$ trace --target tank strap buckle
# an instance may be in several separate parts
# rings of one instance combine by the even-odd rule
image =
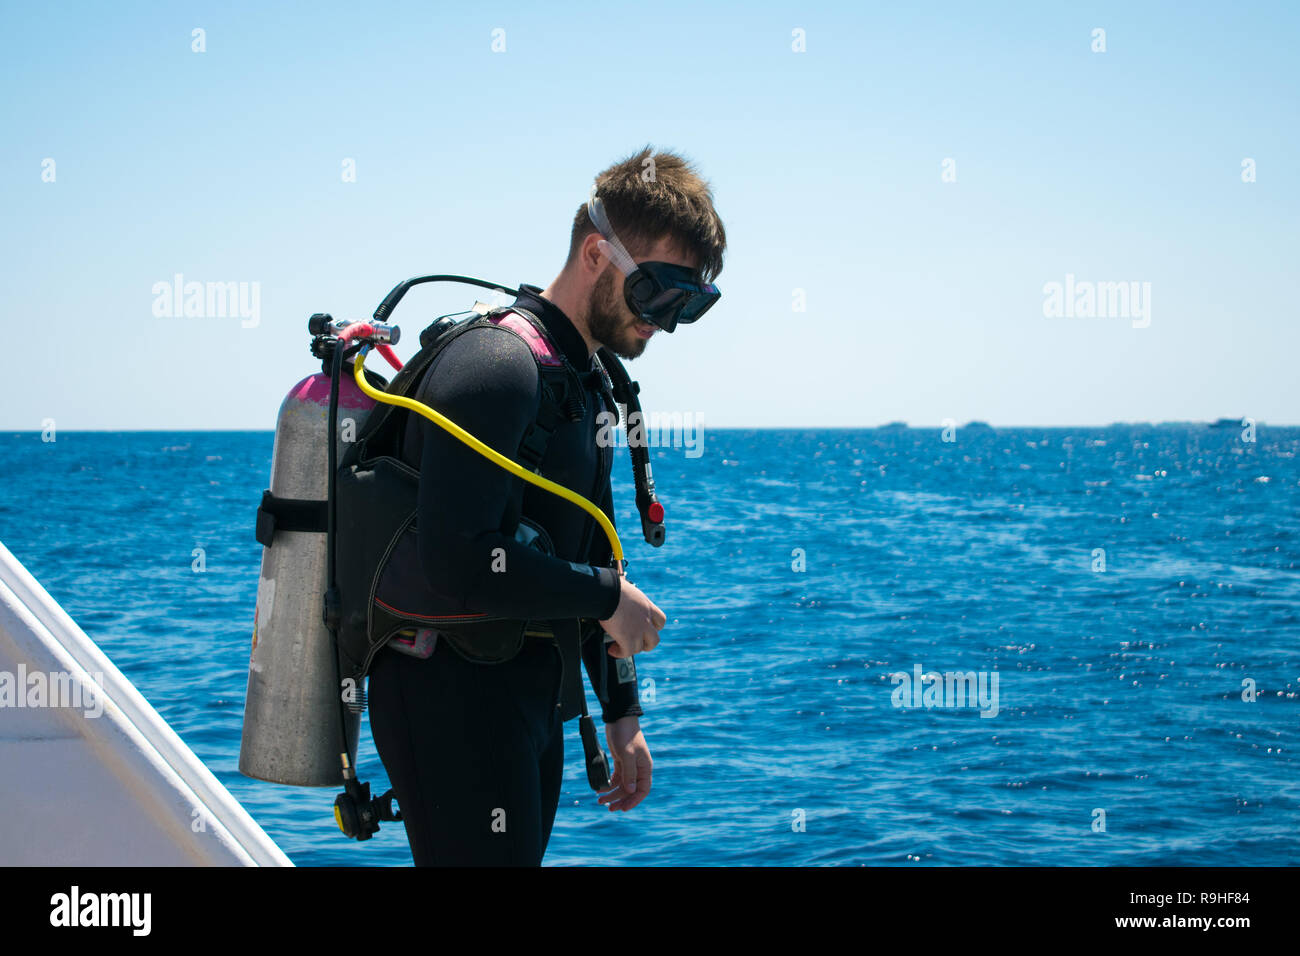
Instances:
[[[325,533],[327,529],[327,501],[321,500],[283,498],[273,495],[268,488],[263,494],[257,513],[255,531],[256,540],[265,547],[272,547],[275,531],[291,531]]]

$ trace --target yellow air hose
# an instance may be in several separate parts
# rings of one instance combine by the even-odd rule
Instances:
[[[354,361],[354,373],[356,382],[361,391],[373,400],[403,408],[417,413],[438,425],[475,451],[515,476],[571,502],[588,513],[595,519],[609,541],[617,568],[622,568],[624,558],[620,540],[610,520],[598,506],[575,492],[528,470],[493,449],[429,406],[406,397],[387,394],[371,386],[364,378],[364,362],[368,347],[359,352]]]

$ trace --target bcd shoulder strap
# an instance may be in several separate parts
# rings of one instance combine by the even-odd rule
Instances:
[[[518,459],[536,472],[545,456],[550,439],[563,421],[579,421],[585,412],[581,382],[572,367],[555,346],[544,326],[531,312],[508,306],[440,330],[436,321],[421,334],[422,347],[394,377],[386,390],[390,394],[413,398],[429,368],[440,353],[462,334],[489,324],[508,329],[524,340],[536,361],[542,386],[538,414],[521,439]],[[382,403],[368,417],[357,439],[345,454],[341,462],[344,466],[383,455],[400,457],[401,439],[408,410]]]
[[[381,456],[399,457],[401,435],[409,410],[385,403],[379,403],[369,414],[356,440],[345,453],[340,462],[341,468]],[[422,347],[396,374],[385,391],[389,394],[410,398],[414,396],[426,372],[436,357],[458,336],[481,323],[479,319],[453,325],[428,341],[425,335],[439,323],[435,323],[420,336]]]
[[[520,462],[535,471],[539,470],[551,439],[561,423],[580,421],[586,413],[584,391],[578,374],[556,346],[542,322],[531,312],[522,308],[512,307],[497,313],[489,313],[488,320],[517,334],[528,344],[537,363],[541,384],[541,398],[536,419],[526,430],[521,440],[518,455]]]

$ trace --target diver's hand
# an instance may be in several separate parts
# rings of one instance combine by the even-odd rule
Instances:
[[[599,803],[608,805],[610,810],[630,810],[645,798],[651,787],[652,760],[644,737],[639,726],[639,717],[631,715],[605,725],[607,746],[614,760],[614,769],[611,779],[611,789],[598,796]]]
[[[666,615],[638,588],[623,576],[620,582],[620,600],[612,617],[599,622],[613,640],[608,649],[610,656],[624,658],[653,649],[659,644],[659,630],[666,624]]]

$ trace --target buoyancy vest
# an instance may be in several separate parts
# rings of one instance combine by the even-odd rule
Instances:
[[[361,684],[379,650],[398,634],[413,628],[433,628],[468,659],[489,663],[510,660],[529,637],[554,637],[560,647],[564,670],[561,710],[564,721],[586,710],[581,684],[581,644],[591,633],[592,623],[574,620],[540,622],[506,619],[457,607],[424,576],[419,557],[417,524],[419,471],[401,457],[401,441],[409,411],[383,403],[372,411],[353,444],[346,450],[336,474],[336,573],[340,675]],[[537,317],[523,308],[514,306],[456,322],[439,319],[420,335],[421,349],[397,373],[385,391],[413,398],[433,361],[451,342],[471,329],[490,324],[521,337],[536,361],[541,384],[538,414],[522,437],[515,460],[536,471],[546,454],[551,437],[562,423],[580,421],[586,413],[584,382]],[[547,530],[523,517],[514,537],[553,554]],[[617,413],[610,378],[598,358],[593,358],[608,408]],[[603,679],[595,689],[601,700],[607,700]]]

